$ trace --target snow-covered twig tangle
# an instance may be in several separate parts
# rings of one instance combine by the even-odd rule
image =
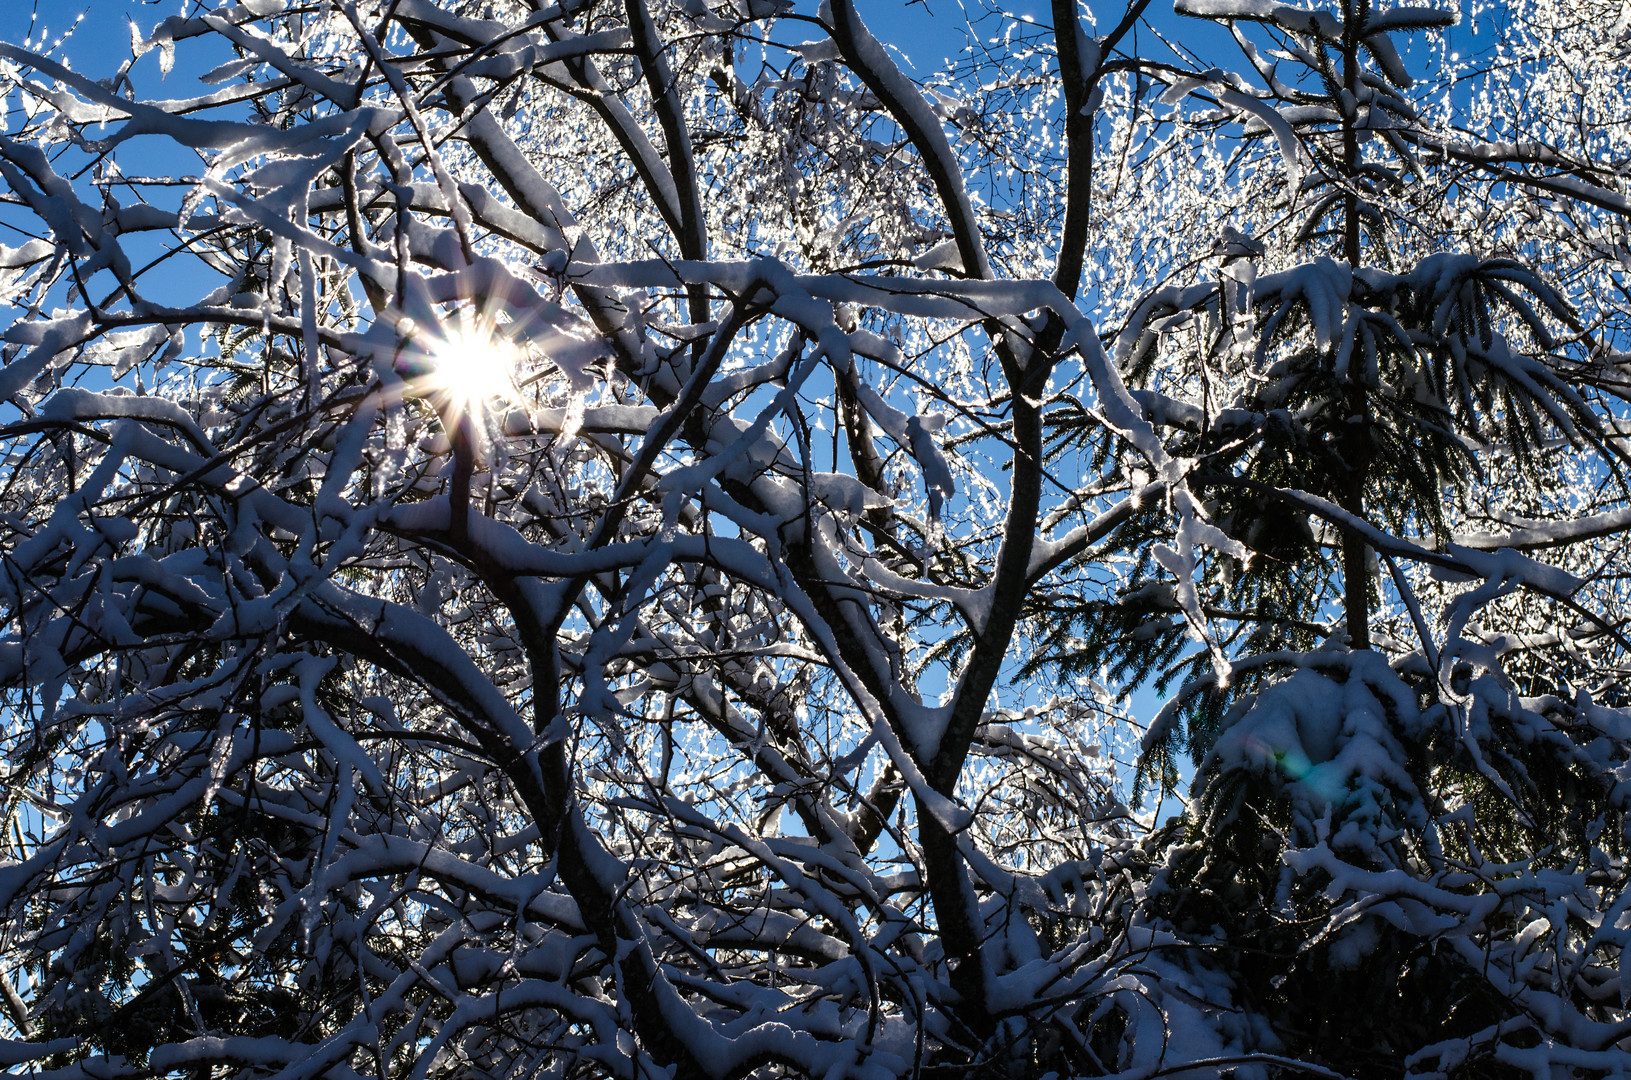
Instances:
[[[1183,0],[1178,14],[1223,23],[1247,57],[1239,73],[1150,48],[1148,0],[1097,12],[1060,0],[1049,25],[970,5],[970,49],[927,74],[851,0],[569,0],[248,0],[205,5],[136,33],[133,60],[104,74],[66,45],[0,44],[0,219],[22,238],[0,249],[0,659],[5,827],[0,859],[0,1064],[41,1077],[774,1077],[1620,1076],[1631,1059],[1625,845],[1631,769],[1626,583],[1625,106],[1587,77],[1625,50],[1622,24],[1546,37],[1552,0],[1516,4],[1475,90],[1410,47],[1452,30],[1452,12],[1349,0],[1314,9],[1257,0]],[[1549,105],[1502,107],[1502,79],[1523,77]],[[1190,799],[1171,821],[1142,801],[1174,795],[1191,773]]]

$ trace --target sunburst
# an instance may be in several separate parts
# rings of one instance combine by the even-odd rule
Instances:
[[[518,349],[494,327],[479,321],[474,324],[462,322],[454,324],[427,348],[428,369],[424,376],[425,388],[438,399],[443,408],[459,415],[479,418],[500,403],[517,400],[520,394],[517,376],[521,357]]]

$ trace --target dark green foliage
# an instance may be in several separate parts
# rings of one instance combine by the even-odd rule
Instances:
[[[1302,658],[1296,673],[1239,707],[1197,777],[1194,813],[1167,831],[1170,844],[1150,883],[1150,910],[1229,979],[1239,1006],[1265,1019],[1277,1046],[1350,1075],[1404,1076],[1406,1057],[1424,1046],[1505,1031],[1495,1042],[1534,1047],[1540,1038],[1487,964],[1533,916],[1547,867],[1566,873],[1621,850],[1625,794],[1604,781],[1605,754],[1623,762],[1626,742],[1605,740],[1582,712],[1542,716],[1525,708],[1489,675],[1457,674],[1473,705],[1461,711],[1441,704],[1399,675],[1371,654],[1325,651]],[[1467,1056],[1458,1077],[1522,1076],[1491,1058],[1493,1043]],[[1501,943],[1482,961],[1456,945],[1473,924]],[[1463,873],[1488,859],[1506,878]]]

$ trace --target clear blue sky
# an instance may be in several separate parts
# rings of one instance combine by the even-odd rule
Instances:
[[[197,0],[0,0],[0,40],[17,45],[31,34],[54,42],[69,28],[74,28],[73,40],[65,51],[77,69],[96,76],[129,58],[131,19],[145,31],[168,16],[197,10]],[[957,0],[861,0],[860,10],[882,40],[901,48],[919,71],[938,67],[946,57],[961,49],[966,24]],[[1003,6],[1012,14],[1028,14],[1048,22],[1048,0],[1011,0]],[[1155,0],[1153,17],[1158,21],[1172,21],[1171,0]],[[1120,4],[1099,4],[1108,20],[1120,16]],[[813,0],[800,0],[800,10],[814,8]]]
[[[54,42],[79,19],[68,54],[78,69],[94,75],[112,69],[129,56],[131,19],[145,31],[167,16],[198,10],[198,0],[0,0],[0,41],[19,43],[32,32]],[[902,49],[920,72],[931,68],[961,47],[965,25],[958,0],[860,0],[860,10],[881,39]],[[1205,49],[1207,62],[1233,67],[1240,59],[1224,32],[1197,20],[1175,17],[1171,0],[1154,0],[1146,16],[1159,31]],[[1009,0],[1002,6],[1013,15],[1030,15],[1042,22],[1050,21],[1048,0]],[[1107,27],[1119,17],[1125,6],[1120,0],[1091,4]],[[1451,31],[1452,38],[1467,38],[1466,25]],[[816,0],[799,0],[800,10],[812,10]],[[1306,6],[1325,6],[1317,1],[1301,0]],[[1141,41],[1146,50],[1153,43]]]
[[[54,42],[67,30],[74,28],[73,42],[65,51],[77,68],[91,75],[118,64],[130,56],[130,20],[134,19],[145,31],[163,19],[182,10],[184,0],[164,0],[160,4],[143,0],[0,0],[0,40],[17,45],[32,33]]]

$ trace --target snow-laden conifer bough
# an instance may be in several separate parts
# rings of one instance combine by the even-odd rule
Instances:
[[[1043,21],[970,7],[970,47],[941,68],[850,0],[252,0],[200,4],[135,34],[132,62],[96,72],[71,37],[0,45],[0,297],[6,306],[0,372],[0,740],[0,1064],[35,1077],[813,1077],[1477,1077],[1596,1078],[1631,1074],[1627,804],[1631,797],[1626,481],[1631,7],[1524,0],[1494,8],[1179,0],[1178,13],[1054,0]],[[1185,813],[1162,824],[1151,804],[1178,793],[1184,752],[1196,766]]]

